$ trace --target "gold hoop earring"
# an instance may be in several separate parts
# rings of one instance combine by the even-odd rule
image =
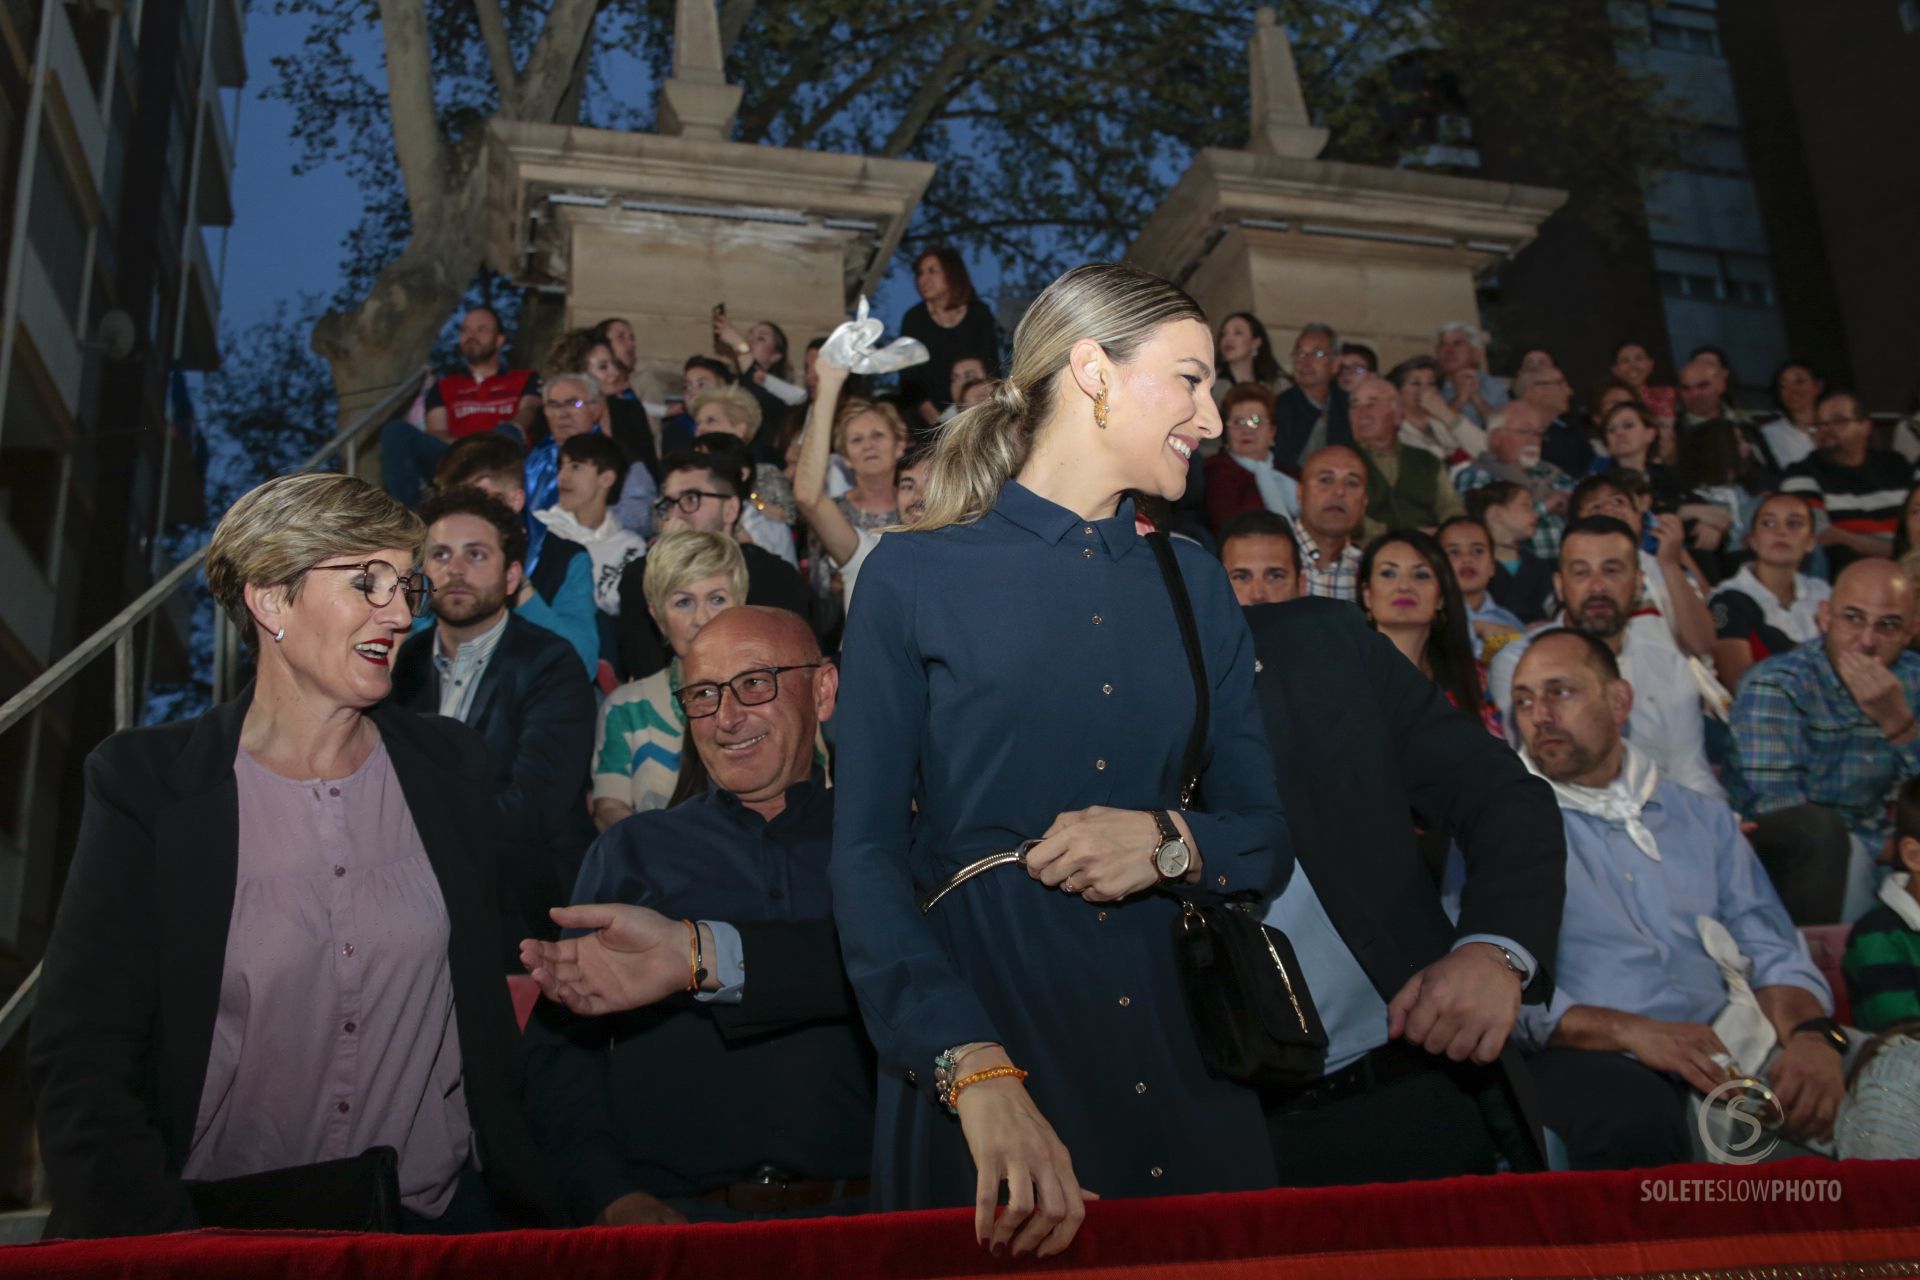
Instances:
[[[1103,430],[1107,429],[1110,406],[1107,388],[1104,385],[1094,403],[1093,412],[1097,426]]]

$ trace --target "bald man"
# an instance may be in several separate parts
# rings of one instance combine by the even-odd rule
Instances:
[[[1358,598],[1357,574],[1362,552],[1354,542],[1366,518],[1368,481],[1365,463],[1355,449],[1335,444],[1309,454],[1301,464],[1299,499],[1301,511],[1295,534],[1309,595],[1355,602]]]
[[[1453,487],[1440,460],[1430,452],[1403,443],[1398,436],[1402,415],[1399,392],[1387,379],[1371,373],[1360,379],[1349,394],[1349,419],[1354,439],[1367,470],[1366,516],[1362,538],[1367,541],[1393,528],[1419,528],[1430,532],[1445,520],[1465,513],[1459,492]]]
[[[1453,476],[1454,485],[1463,495],[1500,480],[1523,485],[1533,497],[1538,518],[1528,549],[1542,560],[1552,560],[1557,555],[1560,536],[1566,524],[1569,498],[1577,480],[1544,459],[1544,444],[1548,423],[1547,415],[1529,401],[1512,401],[1496,414],[1489,429],[1487,450]]]
[[[528,1110],[536,1133],[580,1220],[617,1225],[850,1213],[864,1210],[874,1106],[872,1058],[840,962],[827,880],[834,798],[814,764],[815,730],[833,714],[839,680],[804,621],[789,611],[744,605],[716,616],[690,644],[676,696],[709,787],[674,808],[637,814],[609,828],[589,851],[569,907],[553,914],[571,936],[557,943],[524,942],[521,957],[548,997],[528,1026]]]
[[[1798,924],[1852,921],[1872,906],[1878,878],[1875,857],[1888,835],[1887,807],[1903,781],[1920,774],[1920,657],[1906,648],[1915,632],[1916,586],[1894,562],[1862,559],[1843,571],[1816,615],[1821,639],[1760,663],[1743,679],[1732,713],[1731,799],[1743,815],[1760,823],[1753,842]]]

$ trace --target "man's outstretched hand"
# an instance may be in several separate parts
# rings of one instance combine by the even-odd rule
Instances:
[[[545,996],[578,1014],[594,1016],[644,1007],[687,989],[691,972],[687,924],[644,907],[621,904],[587,904],[552,909],[549,916],[564,929],[593,929],[589,934],[554,942],[522,940],[520,959]]]

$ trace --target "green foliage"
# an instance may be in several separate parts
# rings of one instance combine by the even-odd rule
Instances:
[[[728,59],[729,78],[743,86],[739,140],[910,157],[940,166],[909,234],[912,245],[943,241],[1000,264],[1002,280],[1015,288],[1044,281],[1072,262],[1119,256],[1198,147],[1245,145],[1250,7],[1129,0],[799,0],[774,5],[724,0],[721,22],[741,22]],[[1651,105],[1658,87],[1619,64],[1602,0],[1284,0],[1276,6],[1293,39],[1304,91],[1315,118],[1333,133],[1327,157],[1393,165],[1420,151],[1448,92],[1477,120],[1526,122],[1527,146],[1515,162],[1535,181],[1584,184],[1596,194],[1582,204],[1601,230],[1618,233],[1639,218],[1639,175],[1668,155]],[[277,94],[296,106],[296,166],[341,161],[367,194],[367,213],[348,241],[340,306],[362,297],[374,273],[405,244],[409,228],[392,147],[374,5],[365,0],[275,0],[276,12],[307,20],[311,32],[301,56],[276,59]],[[599,12],[580,119],[608,128],[651,128],[654,96],[670,62],[673,0],[609,0]],[[434,50],[434,98],[444,136],[458,140],[500,104],[471,0],[425,0]],[[541,0],[497,0],[518,62],[523,66],[546,17]]]

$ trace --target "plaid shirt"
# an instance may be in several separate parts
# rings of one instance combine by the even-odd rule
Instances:
[[[1331,598],[1358,603],[1358,568],[1363,555],[1360,548],[1349,540],[1332,566],[1322,565],[1322,551],[1297,520],[1292,522],[1301,564],[1305,567],[1308,594],[1315,597]]]
[[[1754,817],[1803,803],[1837,810],[1870,846],[1883,839],[1888,827],[1887,811],[1894,792],[1906,779],[1920,773],[1920,740],[1896,748],[1853,700],[1825,652],[1824,644],[1816,640],[1757,665],[1744,679],[1732,710],[1731,800],[1743,815]],[[1903,651],[1891,670],[1903,685],[1909,705],[1920,707],[1920,655]]]
[[[1557,561],[1560,540],[1566,521],[1565,514],[1549,513],[1536,497],[1535,508],[1539,518],[1528,547],[1534,555],[1549,562]],[[1552,492],[1569,493],[1577,483],[1575,479],[1551,464],[1543,461],[1526,470],[1529,486],[1537,492],[1543,483]],[[1477,459],[1455,473],[1453,479],[1456,489],[1463,495],[1488,484],[1509,478],[1492,471]]]

